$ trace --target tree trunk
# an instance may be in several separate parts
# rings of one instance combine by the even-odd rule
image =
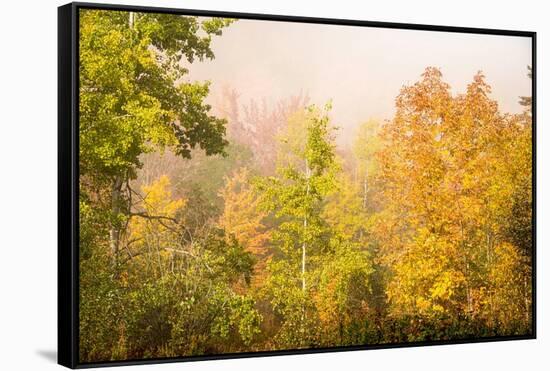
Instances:
[[[363,182],[363,210],[366,210],[367,206],[367,201],[368,183],[368,178],[367,180],[368,175],[368,171],[366,168],[365,171]]]
[[[526,327],[529,327],[530,312],[529,303],[529,298],[528,291],[529,293],[528,287],[527,276],[524,276],[524,300],[525,310],[524,308],[525,313],[525,317]]]
[[[116,176],[114,180],[112,185],[111,196],[111,208],[112,218],[114,219],[111,223],[111,227],[109,232],[110,244],[110,248],[113,260],[113,267],[118,268],[119,243],[120,235],[120,227],[117,219],[121,211],[121,191],[123,180],[121,176]]]
[[[302,345],[304,345],[305,335],[305,331],[306,309],[305,305],[306,285],[306,262],[307,238],[308,216],[308,198],[310,191],[310,185],[309,181],[310,175],[309,163],[306,157],[305,164],[306,186],[306,192],[305,209],[303,223],[303,230],[302,253],[301,275],[302,281],[302,291],[304,295],[304,302],[302,306],[301,325],[301,339]]]
[[[490,272],[492,265],[491,237],[490,232],[490,231],[488,226],[486,226],[486,232],[485,230],[486,238],[486,255],[488,271]],[[493,300],[494,288],[492,288],[489,292],[489,312],[492,317],[493,314],[493,307],[494,309]],[[491,282],[488,282],[488,287],[491,287]]]
[[[306,253],[307,245],[306,238],[308,222],[307,215],[307,208],[304,214],[303,226],[304,230],[303,232],[304,236],[303,235],[302,252],[302,269],[301,273],[302,277],[302,289],[305,294],[306,288],[306,280],[305,276],[306,268]],[[306,203],[307,201],[307,197],[309,196],[310,188],[309,180],[310,176],[310,171],[309,166],[307,158],[305,161],[306,169],[305,167],[306,177]]]
[[[469,314],[473,313],[472,312],[472,300],[469,275],[470,277],[470,266],[469,262],[467,262],[466,267],[466,284],[467,304],[467,309]]]
[[[460,244],[464,260],[465,272],[466,295],[467,299],[467,308],[468,314],[472,314],[473,305],[472,300],[470,281],[470,263],[469,257],[466,251],[464,227],[462,219],[460,221],[460,225],[461,237]],[[458,208],[460,206],[457,204]]]

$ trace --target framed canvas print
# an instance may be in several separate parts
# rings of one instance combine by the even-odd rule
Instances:
[[[59,363],[72,368],[506,340],[535,339],[535,209],[536,33],[528,32],[126,6],[74,3],[59,7],[59,83],[58,314]]]

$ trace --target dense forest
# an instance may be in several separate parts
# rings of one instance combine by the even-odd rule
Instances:
[[[530,334],[532,330],[532,138],[530,97],[517,97],[525,111],[519,115],[501,112],[482,73],[475,75],[465,91],[454,94],[438,68],[428,66],[415,83],[404,86],[395,99],[395,114],[391,120],[366,119],[354,133],[352,146],[336,145],[340,129],[331,117],[331,102],[313,102],[303,93],[272,104],[256,100],[242,102],[238,91],[227,87],[216,104],[207,104],[211,84],[186,78],[194,63],[215,58],[211,45],[234,20],[174,16],[165,14],[80,10],[80,264],[79,353],[82,362],[425,341]]]

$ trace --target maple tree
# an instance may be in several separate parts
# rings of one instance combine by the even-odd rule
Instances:
[[[400,231],[399,238],[393,240],[393,248],[387,252],[387,262],[392,265],[393,276],[386,292],[394,314],[424,317],[431,320],[454,318],[464,322],[465,331],[473,331],[468,326],[472,318],[483,316],[489,311],[492,318],[496,318],[495,296],[499,289],[495,287],[496,251],[514,257],[519,270],[525,272],[524,258],[504,235],[502,228],[511,212],[510,203],[514,190],[531,179],[530,170],[524,166],[521,173],[501,160],[518,150],[511,144],[522,138],[517,131],[529,130],[517,122],[517,118],[499,114],[497,104],[489,98],[490,90],[482,74],[477,74],[464,95],[452,97],[449,86],[442,81],[440,72],[435,69],[427,69],[421,81],[403,89],[397,100],[397,111],[394,120],[384,127],[383,134],[387,144],[379,154],[381,165],[380,181],[384,184],[385,203],[390,211],[382,216],[387,224]],[[529,284],[524,282],[519,300],[528,313],[530,305]],[[489,322],[489,331],[506,331]]]

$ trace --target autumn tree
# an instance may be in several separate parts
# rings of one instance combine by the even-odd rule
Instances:
[[[83,302],[84,318],[95,318],[87,312],[94,308],[102,311],[111,328],[107,329],[99,323],[83,322],[87,325],[82,328],[82,360],[120,359],[204,354],[207,350],[216,349],[216,353],[237,351],[250,344],[258,334],[261,316],[254,306],[254,299],[250,296],[237,293],[233,288],[236,282],[249,282],[252,274],[253,258],[236,239],[227,237],[223,231],[212,226],[190,236],[183,219],[183,210],[188,207],[187,200],[173,197],[171,182],[167,176],[163,176],[135,193],[140,195],[135,202],[132,217],[127,228],[126,258],[120,262],[124,268],[114,284],[104,275],[100,275],[107,292],[96,289],[94,300]],[[113,339],[100,337],[102,333],[109,333]],[[96,302],[102,303],[103,307],[94,306]]]
[[[251,176],[249,170],[243,167],[239,169],[231,176],[226,178],[226,182],[224,188],[219,193],[224,202],[223,211],[220,217],[218,223],[228,236],[237,240],[244,248],[247,251],[254,255],[256,259],[255,270],[255,277],[256,281],[261,280],[265,276],[266,264],[269,252],[267,244],[270,239],[270,234],[264,222],[267,213],[260,208],[260,199],[258,193],[251,183]]]
[[[263,194],[265,209],[273,212],[281,221],[273,235],[282,256],[270,265],[271,275],[270,282],[273,293],[272,304],[285,318],[283,337],[287,337],[284,342],[304,347],[306,334],[307,308],[313,304],[307,300],[313,284],[308,285],[308,279],[318,263],[318,257],[327,247],[327,228],[321,217],[321,202],[334,186],[334,176],[336,168],[332,138],[333,129],[330,125],[328,116],[313,106],[308,109],[304,121],[296,121],[305,126],[304,141],[290,137],[283,138],[287,143],[292,141],[291,152],[292,160],[278,168],[278,177],[257,178],[257,187]],[[289,127],[289,134],[295,128]]]
[[[275,171],[277,156],[279,152],[277,138],[285,132],[288,120],[305,109],[309,101],[307,94],[301,93],[271,103],[266,99],[251,99],[247,102],[243,102],[238,91],[228,86],[224,86],[217,102],[214,107],[219,116],[225,118],[228,122],[227,128],[230,141],[235,145],[250,149],[253,155],[255,169],[264,175],[274,175]]]
[[[433,331],[408,335],[416,339],[423,339],[427,336],[440,338],[448,335],[449,326],[443,323],[460,323],[465,334],[476,332],[475,321],[483,317],[489,331],[502,331],[491,325],[489,317],[497,316],[495,302],[498,289],[494,285],[494,271],[499,264],[496,258],[496,250],[513,255],[517,265],[523,260],[514,249],[498,247],[511,242],[502,229],[510,212],[510,202],[517,179],[521,179],[512,167],[501,160],[519,151],[511,146],[519,127],[514,118],[500,114],[497,104],[489,96],[491,91],[480,72],[476,75],[464,94],[453,97],[447,84],[442,81],[441,74],[437,69],[428,68],[421,81],[402,90],[396,101],[397,111],[394,119],[384,127],[383,136],[388,142],[378,156],[381,163],[380,181],[383,182],[386,208],[382,214],[384,222],[399,233],[385,253],[394,276],[386,290],[394,316],[420,316],[434,325]],[[529,293],[523,292],[516,300],[523,302]]]
[[[102,201],[110,213],[111,223],[109,234],[111,252],[116,266],[120,248],[120,233],[128,213],[126,183],[136,176],[136,171],[141,167],[140,154],[171,147],[178,155],[189,158],[192,148],[199,147],[209,154],[222,153],[227,142],[224,138],[226,122],[209,114],[210,106],[203,102],[209,91],[208,83],[190,82],[183,80],[187,72],[180,62],[215,58],[210,46],[212,35],[221,35],[222,29],[231,22],[223,19],[209,19],[201,21],[196,17],[175,16],[167,14],[81,10],[80,25],[80,157],[80,173],[83,178],[109,191]]]
[[[451,288],[445,286],[445,282],[454,284],[453,275],[447,282],[444,274],[448,268],[454,268],[454,263],[446,260],[449,255],[446,250],[448,245],[437,241],[435,235],[446,222],[435,213],[444,212],[435,206],[443,203],[444,194],[440,193],[444,164],[436,149],[442,134],[441,124],[450,113],[451,99],[448,86],[441,81],[441,73],[435,69],[428,69],[423,75],[423,80],[410,87],[404,87],[396,100],[397,111],[393,120],[384,127],[383,136],[387,143],[379,155],[381,166],[380,178],[384,186],[384,202],[386,206],[383,223],[392,227],[394,232],[387,237],[381,236],[388,262],[395,270],[395,277],[387,289],[387,294],[395,313],[435,313],[446,310],[452,310],[452,297],[447,297]],[[415,265],[423,263],[418,269]],[[426,257],[435,261],[426,261]],[[439,292],[436,288],[443,288]]]
[[[373,247],[368,233],[369,225],[369,216],[363,205],[362,186],[353,181],[349,175],[339,173],[333,189],[325,198],[321,215],[330,230],[328,246],[320,260],[318,278],[318,285],[313,296],[319,320],[319,344],[323,346],[352,345],[371,340],[374,321],[371,321],[375,304],[373,300],[373,263],[372,259]]]

